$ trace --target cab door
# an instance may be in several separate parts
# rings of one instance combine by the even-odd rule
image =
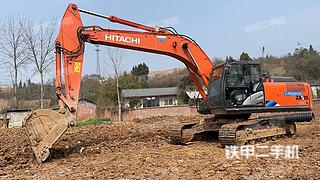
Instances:
[[[225,89],[226,107],[230,107],[253,106],[264,106],[264,91],[262,77],[260,72],[260,68],[259,64],[255,64],[243,62],[233,63],[228,65],[225,70]]]
[[[210,107],[214,108],[215,109],[220,108],[224,108],[225,101],[223,88],[224,90],[224,83],[223,85],[224,79],[224,75],[223,77],[224,71],[224,64],[214,68],[211,73],[211,75],[208,88],[208,100]]]

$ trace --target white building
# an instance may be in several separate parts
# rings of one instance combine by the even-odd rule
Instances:
[[[135,102],[136,106],[130,108],[156,107],[173,106],[178,104],[177,97],[177,87],[169,87],[167,88],[155,88],[135,89],[126,89],[122,90],[122,95],[124,102],[125,107],[130,107],[130,102],[136,101]]]
[[[311,85],[311,90],[313,95],[313,99],[317,100],[320,99],[320,97],[318,97],[320,90],[320,85]]]

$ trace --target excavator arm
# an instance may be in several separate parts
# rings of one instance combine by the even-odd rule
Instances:
[[[71,112],[75,112],[77,108],[77,104],[79,95],[82,67],[83,63],[85,43],[97,44],[128,49],[165,55],[170,56],[184,63],[188,70],[198,90],[206,101],[207,96],[202,86],[208,87],[209,78],[213,65],[210,59],[197,43],[186,36],[178,34],[171,30],[166,28],[150,27],[126,20],[113,16],[105,16],[84,10],[79,9],[76,5],[70,3],[62,20],[59,34],[56,43],[56,85],[57,95],[62,102],[61,106],[67,105]],[[107,29],[96,26],[83,26],[80,15],[80,12],[86,13],[92,15],[106,19],[112,22],[118,23],[138,29],[143,31],[134,31]],[[65,97],[61,92],[62,85],[61,78],[61,67],[62,63],[64,67],[64,76],[66,93]]]
[[[61,22],[60,29],[56,42],[56,79],[55,86],[60,108],[58,111],[43,109],[34,111],[26,118],[25,123],[26,131],[30,141],[37,160],[40,163],[46,160],[50,154],[50,149],[59,138],[69,127],[74,125],[76,111],[78,103],[84,56],[85,43],[97,44],[134,50],[165,55],[175,58],[185,64],[194,83],[205,101],[207,96],[202,86],[208,87],[209,79],[213,64],[210,59],[195,41],[188,37],[177,33],[173,29],[147,26],[113,16],[106,16],[80,9],[74,4],[69,4]],[[80,16],[80,12],[106,19],[112,22],[117,23],[138,29],[137,31],[106,29],[96,26],[84,26]],[[62,65],[63,70],[65,89],[65,95],[62,91]]]

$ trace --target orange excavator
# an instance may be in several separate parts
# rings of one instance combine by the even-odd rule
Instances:
[[[227,61],[221,64],[214,65],[208,56],[194,40],[187,36],[179,33],[172,27],[151,27],[113,16],[106,16],[78,8],[76,4],[69,4],[61,22],[60,30],[55,43],[56,53],[56,79],[55,86],[59,104],[59,110],[41,109],[33,111],[26,119],[24,125],[36,158],[39,163],[44,161],[50,156],[50,149],[67,129],[75,125],[75,115],[77,111],[84,54],[85,43],[97,44],[171,56],[180,61],[185,65],[196,87],[203,99],[198,106],[198,113],[203,114],[214,114],[203,121],[182,124],[178,127],[173,127],[171,138],[173,143],[184,144],[208,133],[216,134],[221,145],[251,144],[257,141],[263,141],[284,135],[292,136],[296,131],[296,122],[310,121],[315,118],[312,109],[312,96],[309,84],[301,82],[269,82],[261,71],[260,63],[255,61]],[[103,28],[95,25],[89,26],[84,26],[79,13],[84,13],[137,29],[138,30],[119,30]],[[252,113],[279,113],[251,118]],[[62,92],[62,65],[66,92]]]

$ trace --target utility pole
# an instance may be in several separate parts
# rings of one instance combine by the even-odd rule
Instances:
[[[95,45],[96,47],[95,51],[97,52],[97,62],[96,73],[100,78],[101,76],[100,63],[99,56],[100,48],[99,50],[99,45]]]
[[[262,49],[262,58],[266,57],[265,56],[265,46],[263,46]]]

